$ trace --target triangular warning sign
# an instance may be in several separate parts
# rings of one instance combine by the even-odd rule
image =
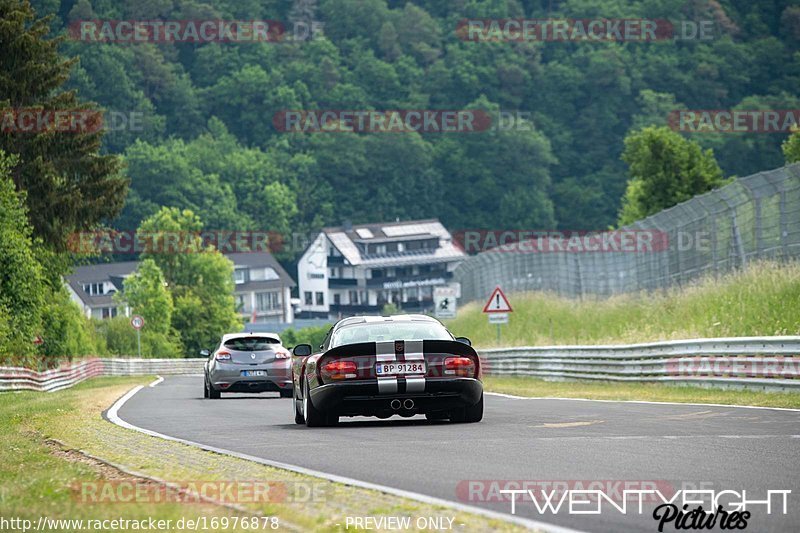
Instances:
[[[514,312],[508,300],[498,285],[493,291],[483,310],[484,313],[501,313]]]

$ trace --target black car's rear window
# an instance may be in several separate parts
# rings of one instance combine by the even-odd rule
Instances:
[[[342,327],[334,333],[331,343],[331,347],[364,342],[375,342],[391,340],[452,340],[453,338],[443,326],[434,322],[400,321],[396,322],[380,322],[356,324]]]
[[[280,344],[279,339],[272,337],[244,337],[231,339],[225,342],[224,346],[229,349],[239,351],[255,351],[271,349]]]

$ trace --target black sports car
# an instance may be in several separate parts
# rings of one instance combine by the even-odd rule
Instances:
[[[395,414],[406,417],[423,414],[430,420],[449,420],[455,422],[477,422],[482,419],[484,402],[480,359],[467,338],[454,338],[440,322],[425,315],[401,315],[388,317],[352,317],[341,320],[329,331],[318,354],[307,344],[298,344],[293,351],[292,371],[295,418],[296,423],[312,426],[336,425],[340,416],[374,416],[385,419]]]

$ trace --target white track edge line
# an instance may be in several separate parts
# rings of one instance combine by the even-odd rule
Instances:
[[[319,471],[303,467],[266,459],[163,434],[133,425],[120,418],[118,412],[125,404],[129,400],[145,386],[140,385],[133,388],[115,402],[106,412],[106,418],[112,423],[121,427],[159,438],[199,448],[211,452],[229,456],[289,471],[355,487],[382,492],[432,505],[453,509],[461,512],[479,515],[487,518],[509,522],[531,529],[540,530],[550,533],[586,533],[581,531],[534,520],[446,500],[422,494]]]
[[[148,386],[151,388],[153,388],[160,384],[160,383],[164,381],[164,379],[162,376],[158,375],[157,375],[155,380],[151,383]]]
[[[677,402],[664,402],[637,400],[616,400],[600,399],[578,398],[550,397],[536,397],[522,396],[486,391],[485,394],[511,399],[524,400],[548,400],[571,401],[596,402],[609,403],[629,403],[638,404],[692,406],[706,406],[732,408],[749,409],[771,410],[795,412],[800,412],[800,409],[794,408],[786,408],[762,406],[737,405],[729,404],[701,403]]]

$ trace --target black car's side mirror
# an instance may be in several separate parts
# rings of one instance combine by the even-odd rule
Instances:
[[[312,346],[309,344],[299,344],[294,347],[292,351],[293,355],[297,356],[304,357],[311,355],[312,351]]]
[[[203,349],[199,352],[201,356],[205,357],[209,357],[210,355],[210,351],[206,349]]]
[[[469,346],[471,346],[471,342],[469,338],[465,337],[457,337],[455,340],[459,342],[463,343]]]

